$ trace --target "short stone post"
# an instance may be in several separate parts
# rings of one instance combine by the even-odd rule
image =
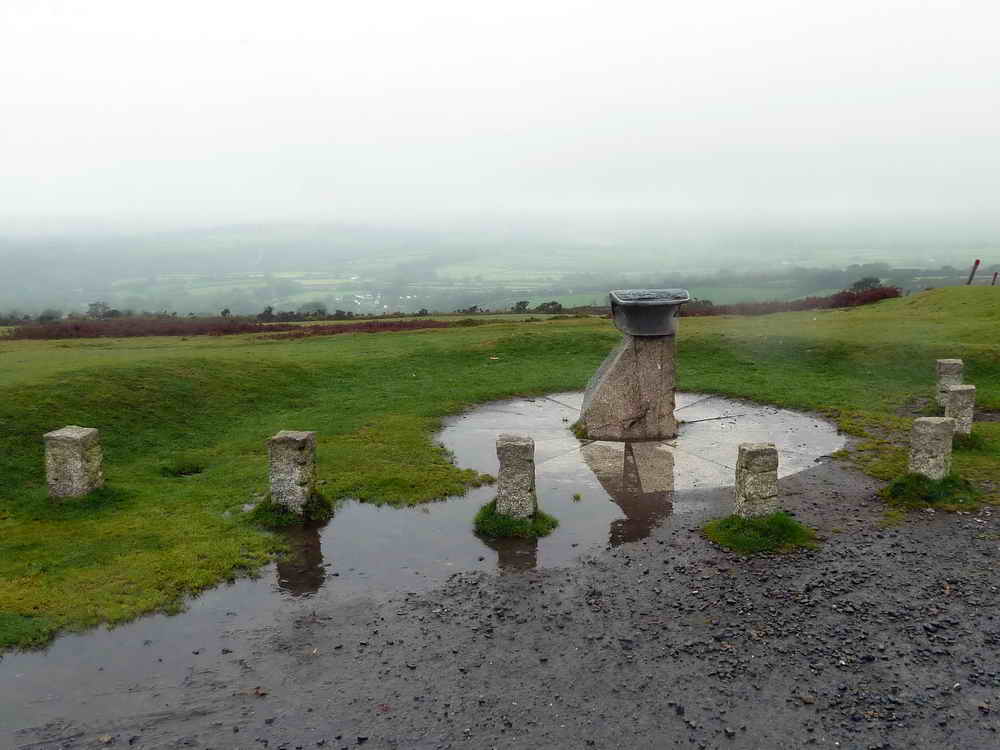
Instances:
[[[976,389],[974,385],[963,384],[947,386],[947,401],[945,405],[945,416],[955,420],[955,434],[970,435],[971,433],[974,416]]]
[[[70,425],[44,434],[47,483],[50,498],[67,498],[84,496],[92,491],[104,486],[103,467],[103,459],[98,429]]]
[[[295,513],[302,514],[305,505],[315,491],[315,469],[316,433],[312,431],[290,431],[282,430],[268,440],[271,501],[286,508]]]
[[[962,383],[963,360],[959,359],[938,359],[936,363],[937,385],[937,402],[939,406],[945,407],[947,404],[947,387],[953,385],[958,385]]]
[[[778,461],[777,449],[773,443],[740,443],[736,471],[735,500],[735,514],[745,518],[768,515],[778,510],[778,479],[777,475]]]
[[[496,441],[496,449],[499,462],[497,486],[496,513],[516,518],[529,518],[537,512],[537,502],[535,487],[534,441],[531,437],[506,434],[501,434]]]
[[[939,480],[951,473],[952,443],[955,426],[955,420],[951,418],[935,418],[918,418],[914,420],[911,436],[911,445],[908,472],[922,475],[934,480]]]

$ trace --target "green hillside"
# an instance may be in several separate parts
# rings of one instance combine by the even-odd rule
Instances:
[[[184,595],[256,568],[276,550],[275,538],[249,525],[237,509],[266,487],[266,438],[280,429],[313,429],[319,431],[320,478],[329,497],[355,497],[374,503],[411,504],[458,493],[481,478],[455,466],[430,439],[442,417],[488,399],[581,388],[619,336],[607,320],[595,318],[497,323],[468,328],[271,341],[251,336],[69,341],[0,341],[0,646],[42,644],[57,631],[123,621],[145,612],[176,607]],[[679,336],[680,388],[722,393],[824,412],[864,440],[850,458],[875,475],[887,479],[902,470],[909,421],[924,410],[933,391],[935,358],[964,357],[967,381],[978,385],[980,406],[1000,413],[1000,288],[947,288],[860,308],[754,317],[685,318]],[[46,498],[41,434],[66,424],[93,426],[102,430],[108,488],[83,501],[53,504]],[[988,501],[1000,500],[1000,421],[976,424],[985,447],[956,454],[956,468],[986,491]],[[202,465],[203,473],[187,477],[162,476],[161,468],[180,460]]]

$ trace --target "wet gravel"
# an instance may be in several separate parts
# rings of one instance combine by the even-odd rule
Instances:
[[[740,558],[711,545],[680,519],[655,531],[650,538],[604,551],[575,566],[496,575],[480,572],[458,574],[430,592],[340,602],[291,601],[275,626],[235,633],[223,653],[201,654],[197,643],[173,658],[191,663],[185,678],[120,686],[130,708],[115,715],[66,709],[68,718],[11,733],[13,747],[32,748],[367,748],[803,748],[1000,748],[1000,511],[968,515],[915,513],[901,526],[884,528],[877,483],[831,460],[781,481],[785,505],[826,537],[821,549],[779,557]]]

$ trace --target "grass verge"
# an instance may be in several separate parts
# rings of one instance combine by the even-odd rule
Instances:
[[[784,553],[803,548],[813,548],[817,546],[815,533],[782,510],[765,516],[749,518],[732,515],[722,519],[716,519],[708,522],[701,528],[704,536],[719,545],[742,554],[769,553]]]
[[[474,519],[474,530],[481,536],[496,538],[535,538],[547,536],[558,526],[558,520],[551,516],[539,510],[530,518],[518,519],[496,513],[496,500],[484,505],[477,513]]]

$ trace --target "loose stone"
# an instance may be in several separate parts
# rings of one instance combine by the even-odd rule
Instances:
[[[974,411],[976,395],[976,386],[967,385],[950,385],[946,387],[947,400],[945,406],[945,416],[955,420],[955,434],[970,435],[974,417]]]
[[[79,497],[104,486],[103,459],[98,429],[70,425],[44,435],[47,482],[50,497],[56,498]]]
[[[947,386],[960,385],[962,382],[962,375],[964,363],[962,359],[940,359],[936,361],[937,385],[937,403],[944,408],[947,404]]]
[[[951,472],[952,442],[955,429],[955,419],[945,417],[943,418],[919,418],[914,420],[911,436],[911,447],[909,459],[909,471],[936,480],[942,479]]]
[[[778,479],[777,475],[778,461],[777,449],[773,443],[745,443],[740,445],[736,470],[735,501],[735,514],[745,518],[767,515],[778,510]]]
[[[294,513],[301,514],[305,505],[315,490],[315,467],[316,433],[312,431],[289,431],[283,430],[268,440],[271,499],[273,503],[284,506]]]
[[[501,434],[496,441],[496,449],[499,462],[496,508],[497,514],[520,518],[527,518],[533,516],[537,510],[537,501],[535,489],[534,441],[531,437],[506,434]]]

